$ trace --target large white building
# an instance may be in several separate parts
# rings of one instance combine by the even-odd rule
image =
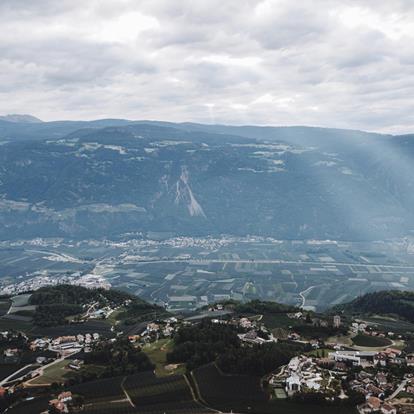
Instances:
[[[329,358],[335,361],[340,362],[351,362],[353,365],[366,367],[367,366],[371,366],[375,365],[375,358],[378,352],[372,351],[337,351],[329,353]]]

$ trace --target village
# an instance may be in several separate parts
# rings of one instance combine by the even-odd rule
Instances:
[[[239,315],[227,312],[223,305],[217,304],[196,316],[186,317],[171,316],[141,324],[139,331],[125,336],[124,332],[114,329],[110,338],[95,332],[81,332],[71,335],[31,337],[21,332],[5,331],[0,333],[3,354],[2,363],[15,364],[18,368],[0,381],[0,399],[22,389],[30,390],[58,383],[64,384],[71,373],[82,372],[85,356],[99,344],[125,337],[134,347],[142,349],[172,340],[176,332],[183,326],[195,325],[205,318],[209,318],[212,324],[230,325],[236,329],[242,346],[248,346],[282,342],[302,345],[305,351],[292,358],[289,363],[262,379],[262,385],[270,391],[271,398],[276,399],[320,398],[332,402],[350,399],[355,400],[359,414],[377,413],[390,414],[413,412],[414,406],[414,354],[403,350],[404,337],[391,332],[381,332],[358,320],[342,320],[341,315],[334,315],[321,319],[304,311],[287,314],[292,323],[286,338],[281,338],[263,322],[262,315]],[[368,337],[387,338],[389,345],[371,349],[330,341],[325,338],[310,338],[297,332],[293,323],[314,324],[354,335],[364,335]],[[84,305],[84,312],[81,319],[108,319],[117,309],[108,306],[100,308],[96,302]],[[68,412],[72,399],[71,393],[65,389],[49,402],[55,412]],[[22,366],[23,354],[28,362]]]

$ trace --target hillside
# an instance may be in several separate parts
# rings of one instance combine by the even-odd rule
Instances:
[[[334,308],[335,312],[342,311],[346,313],[361,314],[390,315],[404,319],[410,322],[414,322],[414,292],[400,291],[381,291],[377,292],[369,293],[359,297],[348,303],[339,305]]]
[[[243,235],[252,234],[287,239],[320,239],[371,240],[406,235],[414,225],[412,209],[414,177],[412,171],[414,148],[410,139],[353,131],[303,127],[277,128],[212,126],[195,124],[146,123],[121,120],[105,120],[89,122],[15,123],[0,120],[0,136],[5,142],[0,147],[0,239],[40,237],[114,237],[133,232],[157,232],[170,235],[201,236],[227,234]]]
[[[35,310],[32,313],[34,324],[41,327],[47,327],[67,324],[69,319],[82,320],[86,320],[90,317],[101,319],[106,315],[109,316],[116,310],[116,315],[115,320],[132,323],[137,321],[143,316],[156,313],[160,315],[167,313],[162,309],[155,305],[150,304],[133,295],[123,292],[115,290],[91,289],[79,286],[67,285],[59,285],[41,288],[33,293],[29,299],[29,305],[35,306]],[[97,314],[102,311],[102,317]],[[106,312],[108,309],[113,311]]]

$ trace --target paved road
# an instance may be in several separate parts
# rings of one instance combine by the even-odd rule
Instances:
[[[38,378],[42,376],[44,373],[45,369],[46,369],[64,360],[69,358],[77,353],[81,351],[81,349],[80,349],[73,352],[62,357],[56,359],[48,364],[44,365],[40,367],[33,371],[36,371],[40,374],[34,378],[33,379],[33,380]],[[26,384],[31,385],[30,383],[32,379],[28,379],[30,380],[26,381]],[[56,351],[52,349],[51,349],[49,350]]]
[[[402,391],[403,391],[406,385],[408,380],[406,379],[402,381],[402,382],[397,388],[386,400],[390,400],[394,398]]]
[[[25,366],[14,372],[0,382],[0,386],[4,386],[2,385],[5,384],[9,381],[9,378],[13,377],[20,372],[25,370],[27,368],[31,366],[33,364],[29,364]],[[25,375],[29,374],[26,371]],[[17,378],[14,379],[18,379],[18,376]]]
[[[300,308],[304,309],[306,300],[305,294],[310,292],[315,286],[311,286],[309,287],[303,291],[299,293],[299,297],[300,296],[302,300],[302,305],[301,303]]]
[[[389,265],[370,263],[372,264],[363,264],[352,262],[335,262],[323,263],[319,261],[302,261],[275,259],[257,259],[253,260],[249,259],[161,259],[153,260],[150,259],[146,260],[138,260],[133,263],[144,263],[148,264],[155,263],[185,263],[193,265],[206,265],[218,263],[253,264],[279,264],[318,265],[319,267],[324,266],[352,266],[366,268],[371,268],[377,266],[381,268],[377,273],[388,273],[381,270],[382,269],[403,269],[407,272],[411,272],[414,271],[414,266],[406,265]],[[391,270],[390,273],[395,273],[395,270]]]

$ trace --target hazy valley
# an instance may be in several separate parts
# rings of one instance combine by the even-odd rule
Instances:
[[[408,136],[395,137],[351,131],[299,127],[285,128],[236,127],[109,120],[86,122],[22,122],[19,118],[0,122],[0,238],[0,282],[5,292],[20,291],[60,281],[92,277],[103,283],[131,292],[173,310],[192,309],[223,299],[247,300],[258,298],[319,310],[349,300],[362,293],[384,289],[412,289],[414,285],[412,232],[414,217],[411,209],[413,176],[409,174],[413,147]]]

